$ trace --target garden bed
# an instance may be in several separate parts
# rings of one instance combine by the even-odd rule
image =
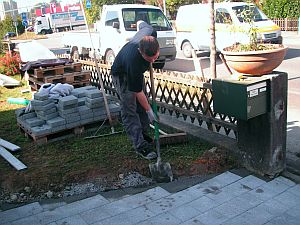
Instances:
[[[19,105],[13,105],[6,102],[7,97],[24,97],[30,99],[31,93],[21,94],[21,90],[27,88],[25,86],[17,88],[9,89],[0,86],[0,137],[21,147],[21,151],[13,154],[29,168],[22,171],[17,171],[12,167],[2,158],[0,158],[0,206],[4,203],[15,203],[26,202],[44,198],[57,198],[78,193],[82,193],[78,189],[88,192],[111,190],[131,186],[148,185],[152,183],[148,166],[149,162],[135,154],[125,133],[116,135],[92,139],[84,139],[84,137],[94,134],[94,130],[87,131],[82,136],[73,136],[63,140],[60,140],[40,146],[35,145],[31,139],[26,138],[22,132],[18,128],[15,116],[15,109],[23,106]],[[176,177],[190,176],[222,172],[234,167],[234,161],[222,149],[216,148],[208,143],[204,143],[192,137],[189,137],[189,142],[184,144],[171,145],[162,147],[162,157],[164,161],[169,161]],[[105,126],[98,134],[110,133],[110,126]],[[122,126],[120,125],[115,128],[121,130]],[[169,129],[165,131],[172,133]],[[131,182],[127,181],[131,178]]]

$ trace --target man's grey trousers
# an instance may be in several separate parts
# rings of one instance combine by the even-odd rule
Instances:
[[[125,79],[121,79],[117,76],[112,76],[112,80],[117,92],[121,105],[121,113],[122,121],[126,130],[126,132],[133,144],[133,146],[136,151],[140,151],[148,145],[147,141],[144,140],[143,133],[147,134],[149,127],[149,120],[147,114],[143,108],[137,100],[135,92],[129,91],[127,86],[127,82]]]

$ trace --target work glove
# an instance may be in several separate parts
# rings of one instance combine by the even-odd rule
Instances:
[[[149,111],[146,111],[147,115],[149,119],[150,123],[157,122],[158,122],[158,118],[154,113],[152,109],[151,110],[151,107]]]

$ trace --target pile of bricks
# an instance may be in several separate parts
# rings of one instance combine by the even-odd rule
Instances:
[[[17,122],[19,126],[26,134],[30,136],[36,141],[42,138],[46,138],[45,143],[49,135],[75,128],[79,128],[82,130],[83,126],[92,123],[105,120],[107,116],[104,102],[104,98],[101,92],[94,86],[84,86],[86,87],[75,88],[70,95],[56,99],[50,99],[47,94],[35,93],[34,98],[31,102],[32,107],[32,111],[28,113],[24,113],[24,109],[20,109],[16,110]],[[116,103],[107,94],[108,104],[112,117],[118,117],[120,114],[120,106]]]
[[[38,68],[29,70],[27,72],[29,76],[28,79],[28,84],[31,88],[32,91],[38,91],[43,84],[47,83],[51,83],[55,84],[60,83],[67,83],[72,85],[76,87],[80,87],[90,85],[91,71],[81,69],[81,63],[74,63],[63,65],[48,67],[43,68],[43,67]]]

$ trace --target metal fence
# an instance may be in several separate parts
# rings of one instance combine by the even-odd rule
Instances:
[[[299,29],[299,19],[297,18],[275,18],[277,19],[273,19],[273,22],[278,25],[281,29],[283,31],[298,31]]]
[[[214,112],[213,107],[213,94],[211,85],[212,84],[197,76],[189,74],[171,71],[156,70],[154,73],[154,78],[156,98],[160,113],[166,114],[213,131],[221,134],[228,135],[232,137],[236,137],[237,127],[235,118],[224,115]],[[110,70],[110,66],[105,64],[99,63],[100,75],[103,81],[106,93],[116,97],[116,92],[111,79]],[[82,64],[83,69],[92,71],[91,83],[100,88],[99,81],[99,75],[97,72],[93,61],[89,60],[79,60]],[[150,99],[151,97],[149,74],[147,71],[145,74],[146,94]]]

